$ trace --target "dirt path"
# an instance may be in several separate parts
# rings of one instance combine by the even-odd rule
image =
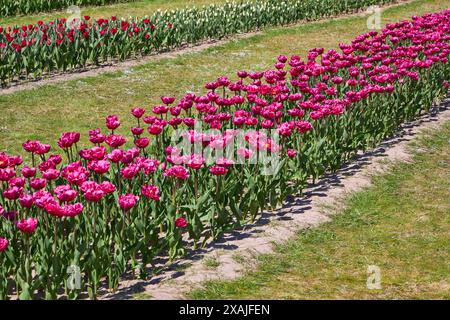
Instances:
[[[315,185],[309,187],[302,197],[293,197],[287,201],[283,207],[273,212],[264,213],[260,219],[254,224],[227,234],[217,241],[211,243],[203,250],[196,251],[186,258],[178,261],[160,275],[147,282],[137,280],[123,281],[117,294],[104,296],[104,299],[126,299],[133,298],[138,293],[140,298],[157,299],[184,299],[184,293],[195,288],[199,288],[204,281],[213,280],[233,279],[241,275],[243,271],[255,266],[255,254],[273,252],[273,244],[283,242],[289,239],[300,229],[311,228],[329,220],[333,214],[339,211],[346,196],[370,186],[372,176],[381,173],[386,172],[393,163],[401,161],[411,161],[411,155],[408,151],[408,143],[416,137],[418,133],[437,128],[450,120],[450,99],[416,121],[404,125],[397,136],[391,139],[383,141],[377,148],[364,154],[360,153],[356,159],[343,167],[338,173],[327,175]]]
[[[6,95],[21,91],[28,90],[51,84],[83,78],[96,76],[107,73],[122,71],[145,64],[151,61],[157,61],[168,58],[175,58],[181,55],[192,53],[200,52],[209,48],[222,45],[230,41],[235,40],[248,38],[262,33],[262,30],[243,34],[237,34],[218,40],[209,40],[196,44],[187,45],[170,51],[157,53],[142,57],[134,58],[123,61],[110,62],[102,64],[99,66],[89,66],[83,69],[78,69],[64,73],[53,73],[46,75],[41,79],[15,82],[8,87],[0,88],[0,95]],[[319,23],[335,19],[341,19],[351,17],[359,17],[368,15],[365,9],[356,13],[336,16],[309,22],[304,21],[283,26],[281,27],[294,27],[306,24]],[[380,7],[384,10],[412,2],[414,0],[398,0],[397,3]]]

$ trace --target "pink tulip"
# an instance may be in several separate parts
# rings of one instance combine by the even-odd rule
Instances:
[[[0,181],[2,181],[6,182],[10,180],[17,175],[14,169],[10,168],[6,168],[4,169],[0,169]]]
[[[15,177],[9,180],[9,185],[10,187],[14,187],[23,188],[25,185],[25,179],[21,177]]]
[[[35,176],[36,174],[36,168],[31,168],[27,166],[24,166],[21,171],[23,176],[26,178],[31,178]]]
[[[121,195],[119,198],[119,205],[124,211],[128,211],[134,207],[139,199],[139,197],[132,194],[129,194],[125,195]]]
[[[88,189],[84,194],[85,199],[90,202],[97,202],[101,200],[105,195],[104,191],[101,189]]]
[[[160,191],[158,187],[153,185],[143,185],[141,189],[141,193],[146,197],[153,200],[158,201],[160,200]]]
[[[175,127],[175,128],[183,123],[183,119],[181,118],[173,118],[171,119],[170,119],[168,123],[172,126]]]
[[[88,163],[88,169],[96,173],[101,175],[104,174],[109,171],[110,167],[110,163],[108,161],[104,160],[93,160]]]
[[[229,168],[234,165],[234,163],[233,161],[226,158],[218,158],[216,161],[216,165],[220,167]]]
[[[217,166],[213,166],[209,168],[209,171],[214,175],[218,176],[222,175],[226,175],[228,171],[225,167]]]
[[[77,216],[83,212],[84,206],[80,203],[76,203],[71,205],[67,205],[63,208],[64,212],[64,215],[68,217],[73,217]]]
[[[43,209],[47,203],[51,202],[55,202],[55,200],[52,195],[49,192],[42,190],[35,192],[32,196],[35,204],[37,207]]]
[[[34,218],[30,217],[29,218],[18,221],[17,224],[16,223],[18,229],[22,232],[28,234],[30,234],[34,233],[38,225],[38,220]]]
[[[35,178],[31,180],[30,181],[30,187],[35,190],[40,190],[45,188],[46,184],[46,180],[44,179],[39,178]]]
[[[40,141],[36,141],[28,140],[22,144],[23,148],[26,152],[32,153],[36,153],[40,148],[41,144]]]
[[[144,137],[142,138],[136,139],[135,142],[134,142],[137,147],[141,149],[145,149],[149,144],[150,142],[149,138]]]
[[[218,82],[214,81],[216,82],[211,82],[206,84],[205,87],[206,89],[210,90],[214,90],[218,88],[220,86]]]
[[[180,115],[182,109],[180,108],[182,107],[171,107],[173,108],[169,108],[171,109],[169,110],[172,116],[176,117]]]
[[[89,139],[91,143],[98,144],[103,143],[107,137],[102,134],[101,133],[100,129],[96,129],[94,130],[90,130],[89,133]]]
[[[126,138],[120,135],[110,134],[112,135],[107,136],[105,140],[105,141],[109,146],[113,148],[117,148],[125,144],[127,140],[126,139]]]
[[[19,199],[19,198],[23,193],[23,188],[15,187],[11,187],[3,191],[3,196],[4,198],[12,201],[15,200]]]
[[[106,123],[107,128],[111,130],[115,130],[116,129],[120,126],[120,122],[118,116],[114,115],[109,115],[111,116],[107,116],[105,121]]]
[[[26,208],[31,208],[33,206],[34,202],[34,200],[32,196],[30,195],[21,195],[19,198],[19,202],[21,206],[21,207]]]
[[[196,154],[195,154],[188,156],[186,160],[185,158],[185,163],[189,168],[197,170],[202,168],[204,166],[205,160],[203,156]]]
[[[243,158],[247,159],[251,157],[253,153],[253,151],[249,149],[243,148],[241,148],[237,150],[237,155]]]
[[[112,193],[116,191],[116,187],[111,182],[105,181],[99,185],[99,186],[102,191],[106,194],[108,194]]]
[[[83,183],[88,179],[89,175],[89,171],[85,168],[80,166],[81,165],[75,166],[80,163],[74,163],[64,168],[66,169],[63,169],[62,175],[69,183],[77,185],[81,185]]]
[[[142,135],[144,131],[144,128],[136,127],[132,128],[131,127],[131,131],[133,135],[138,136]]]
[[[248,75],[249,74],[245,71],[238,71],[237,73],[238,77],[243,79],[247,77]]]
[[[10,167],[14,167],[19,166],[23,163],[23,158],[20,156],[9,156],[8,159],[8,164]]]
[[[288,157],[291,158],[295,158],[297,155],[297,151],[293,149],[289,149],[287,152]]]
[[[64,208],[63,208],[55,201],[53,202],[49,202],[45,204],[44,209],[47,213],[51,215],[56,217],[61,218],[65,216],[65,213]]]
[[[55,169],[49,169],[42,173],[43,178],[47,180],[47,181],[51,181],[57,179],[59,177],[60,173],[60,171]],[[31,186],[31,183],[30,184]]]
[[[189,127],[193,127],[195,125],[196,121],[195,119],[191,118],[184,118],[183,121],[184,124]]]
[[[91,160],[102,160],[105,158],[106,154],[106,148],[103,146],[99,147],[94,147],[90,149],[84,149],[79,152],[80,156],[85,159],[90,161]]]
[[[167,106],[163,105],[159,106],[156,106],[152,108],[153,113],[157,114],[158,115],[166,114],[169,110],[169,108]]]
[[[148,128],[148,132],[152,135],[157,135],[161,134],[164,128],[163,127],[163,126],[155,124],[156,125],[153,125]]]
[[[300,118],[304,116],[305,112],[303,109],[298,108],[295,108],[288,110],[288,114],[292,117],[296,117]]]
[[[80,185],[80,189],[82,192],[86,192],[91,189],[100,189],[99,185],[96,181],[90,180],[84,182]]]
[[[312,125],[307,121],[304,121],[300,120],[295,123],[297,130],[301,133],[305,133],[313,129]]]
[[[51,146],[47,144],[40,144],[38,148],[35,152],[35,153],[39,155],[43,155],[49,152],[51,148]]]
[[[291,124],[287,123],[281,123],[283,124],[279,125],[277,131],[280,135],[285,136],[291,136],[293,130],[293,126]]]
[[[9,166],[9,157],[4,153],[0,153],[0,169],[3,169]]]
[[[177,228],[179,228],[183,229],[187,227],[188,227],[188,223],[186,219],[182,217],[181,217],[177,219],[176,218],[175,224]]]
[[[180,165],[184,163],[185,161],[185,157],[180,155],[171,155],[166,157],[167,162],[174,165]]]
[[[342,77],[336,76],[332,78],[331,81],[335,84],[340,84],[344,81]]]
[[[59,155],[51,155],[48,159],[47,161],[51,163],[55,166],[59,165],[62,161],[62,157]]]
[[[38,167],[41,172],[44,172],[50,169],[56,169],[56,167],[54,163],[49,161],[44,161],[40,163]]]
[[[278,56],[277,60],[282,63],[286,63],[288,60],[288,59],[285,55],[282,55]]]
[[[70,202],[74,200],[77,197],[78,193],[78,192],[72,189],[70,185],[60,185],[54,189],[54,193],[60,202]]]
[[[107,155],[107,157],[111,162],[116,163],[120,162],[122,159],[124,155],[124,151],[120,149],[114,149],[111,153]]]
[[[173,166],[165,170],[164,175],[164,176],[169,177],[175,177],[181,180],[185,180],[189,178],[190,175],[189,174],[188,170],[182,166],[178,165],[174,166]]]
[[[142,118],[142,117],[145,113],[145,109],[141,108],[133,108],[131,111],[132,115],[136,118],[138,119]]]
[[[3,238],[0,237],[0,252],[3,252],[7,250],[9,246],[9,241],[7,239]]]
[[[164,96],[162,97],[161,98],[162,102],[167,105],[168,105],[172,104],[175,100],[176,98],[174,97]]]
[[[261,127],[265,129],[269,129],[273,127],[274,125],[273,121],[269,120],[265,120],[261,122]]]
[[[130,180],[134,178],[137,174],[141,168],[137,165],[132,164],[126,167],[121,170],[121,176],[126,179]]]
[[[67,133],[63,133],[58,141],[58,146],[63,149],[67,149],[71,147],[76,143],[79,142],[80,137],[80,133],[76,132],[65,132]]]
[[[169,146],[165,148],[165,154],[168,155],[178,155],[180,154],[180,150],[177,147]]]
[[[158,160],[148,159],[144,159],[142,160],[137,162],[142,169],[145,174],[148,175],[155,172],[158,168],[159,164],[159,161]]]

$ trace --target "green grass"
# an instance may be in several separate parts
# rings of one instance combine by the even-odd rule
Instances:
[[[189,298],[202,299],[450,299],[450,121],[443,129],[423,136],[411,146],[415,154],[413,163],[397,164],[390,173],[375,178],[373,186],[350,197],[347,201],[346,209],[327,223],[315,229],[299,232],[295,239],[277,248],[274,254],[258,256],[258,267],[241,278],[231,281],[214,281],[206,283],[205,289],[189,292]],[[369,290],[366,286],[368,265],[377,265],[381,272],[381,289]]]
[[[149,294],[144,292],[139,292],[141,293],[137,293],[133,295],[132,296],[131,300],[148,300],[152,298],[153,297]]]
[[[131,16],[136,17],[150,15],[159,9],[164,10],[168,10],[190,6],[197,6],[208,5],[214,3],[225,3],[227,0],[143,0],[138,2],[120,3],[102,6],[90,6],[81,8],[81,16],[88,15],[94,18],[102,18],[114,16],[127,18]],[[60,11],[56,11],[23,16],[9,17],[0,19],[0,25],[16,25],[33,24],[40,20],[45,21],[52,21],[58,18],[67,17],[71,16],[65,10]]]
[[[208,257],[203,260],[204,264],[207,268],[214,269],[218,268],[220,265],[220,263],[216,257]]]
[[[132,126],[129,110],[135,106],[142,106],[147,108],[160,103],[159,96],[173,94],[179,97],[188,91],[203,92],[203,85],[221,75],[234,75],[238,69],[260,70],[270,67],[279,54],[305,54],[309,48],[317,47],[336,48],[340,42],[347,42],[367,30],[366,17],[347,17],[285,28],[271,28],[251,37],[231,41],[219,46],[215,46],[201,52],[184,54],[175,58],[156,59],[132,69],[48,85],[33,89],[0,96],[0,149],[9,152],[21,152],[21,143],[28,139],[38,139],[54,145],[61,132],[66,131],[80,131],[84,140],[89,129],[104,126],[104,117],[109,114],[117,114],[124,119],[124,129]],[[450,0],[417,0],[413,2],[386,10],[382,12],[383,24],[408,18],[415,14],[419,15],[427,12],[443,10],[450,6]]]

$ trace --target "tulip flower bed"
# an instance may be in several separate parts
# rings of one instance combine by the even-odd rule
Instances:
[[[54,298],[62,294],[75,299],[85,290],[95,299],[100,284],[114,290],[125,273],[134,270],[144,279],[156,255],[167,255],[173,259],[190,248],[255,219],[262,210],[275,208],[289,195],[302,189],[310,178],[317,179],[326,172],[336,170],[359,150],[364,150],[396,132],[400,124],[429,109],[435,99],[443,96],[449,90],[450,68],[448,61],[450,50],[450,10],[388,25],[380,33],[372,32],[358,36],[349,44],[340,44],[341,52],[317,48],[310,50],[307,58],[279,56],[272,70],[261,72],[238,71],[236,82],[224,76],[204,85],[208,92],[203,95],[187,94],[177,101],[175,97],[161,97],[162,104],[149,111],[136,107],[131,112],[136,120],[129,139],[119,133],[120,119],[113,115],[106,117],[107,130],[95,129],[88,132],[91,146],[79,147],[80,132],[63,133],[57,144],[61,154],[52,153],[50,145],[37,141],[26,141],[22,146],[30,155],[30,162],[25,166],[20,156],[0,154],[0,263],[0,299],[16,293],[22,299],[37,297]],[[78,267],[83,279],[81,289],[75,290],[68,285],[67,269]],[[180,150],[171,133],[184,128],[183,139],[195,151]],[[273,155],[276,165],[253,160],[263,154]],[[232,141],[241,134],[245,144],[235,146]],[[226,149],[234,154],[224,153],[219,157],[208,156]]]
[[[52,71],[64,71],[107,62],[111,60],[122,60],[180,46],[187,43],[195,43],[207,39],[219,39],[228,35],[255,30],[267,26],[282,25],[302,20],[314,20],[325,17],[358,10],[370,5],[392,3],[396,0],[350,0],[346,1],[324,0],[269,0],[253,2],[230,2],[222,5],[157,12],[150,17],[139,19],[120,20],[115,17],[93,21],[90,17],[68,23],[64,18],[48,23],[39,22],[35,25],[10,28],[0,28],[0,82],[4,85],[11,81],[28,77],[35,78]]]
[[[3,0],[0,4],[0,17],[4,17],[13,16],[21,14],[29,14],[41,12],[46,12],[59,9],[63,9],[67,8],[72,5],[82,6],[93,5],[103,5],[122,2],[126,2],[137,1],[135,0]]]

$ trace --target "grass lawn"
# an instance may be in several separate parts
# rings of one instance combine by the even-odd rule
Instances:
[[[142,0],[140,1],[125,3],[120,3],[102,6],[90,6],[81,8],[81,16],[88,15],[95,18],[103,18],[117,15],[118,17],[141,16],[150,15],[158,9],[165,10],[169,10],[177,8],[181,8],[187,6],[197,6],[208,5],[214,3],[225,3],[227,0]],[[45,21],[50,21],[64,17],[69,17],[71,13],[67,13],[65,9],[61,11],[56,11],[23,16],[9,17],[0,19],[0,25],[21,25],[35,23],[40,20]]]
[[[314,47],[337,48],[338,43],[351,41],[355,36],[368,31],[365,17],[347,17],[285,28],[271,28],[249,38],[233,40],[219,46],[215,46],[200,52],[187,54],[174,58],[166,58],[152,61],[132,69],[48,85],[33,89],[0,96],[0,149],[9,152],[21,152],[21,143],[28,139],[39,139],[54,146],[61,132],[66,131],[80,131],[84,140],[88,129],[104,126],[104,117],[109,114],[117,114],[123,118],[124,128],[131,126],[132,117],[128,113],[133,106],[150,107],[160,103],[159,96],[173,94],[179,97],[188,91],[201,92],[205,83],[215,79],[221,75],[234,75],[239,69],[260,70],[270,67],[279,54],[305,54],[308,49]],[[411,3],[383,11],[382,15],[383,23],[388,23],[433,11],[443,10],[450,6],[450,0],[417,0]]]
[[[241,278],[231,281],[214,281],[206,284],[205,289],[191,292],[188,297],[199,299],[450,299],[450,121],[443,129],[428,135],[423,135],[411,145],[412,149],[422,151],[415,154],[413,163],[396,165],[392,172],[376,178],[372,187],[349,198],[346,209],[331,221],[315,229],[302,231],[292,240],[276,249],[276,253],[258,256],[258,267]],[[377,265],[381,272],[381,289],[366,289],[368,265]]]

